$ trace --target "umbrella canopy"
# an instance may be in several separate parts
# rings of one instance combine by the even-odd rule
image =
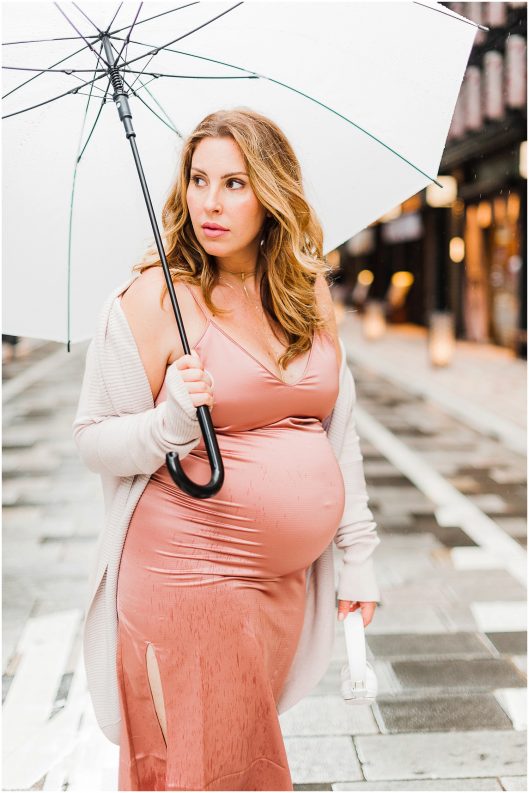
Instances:
[[[174,179],[182,140],[206,114],[243,105],[270,117],[284,130],[301,162],[306,193],[323,226],[326,253],[435,180],[477,25],[429,0],[418,2],[231,2],[114,4],[3,3],[3,329],[5,333],[76,343],[92,336],[98,311],[109,291],[126,278],[152,241],[152,232],[140,186],[114,102],[100,31],[107,31],[129,99],[137,142],[157,218]]]

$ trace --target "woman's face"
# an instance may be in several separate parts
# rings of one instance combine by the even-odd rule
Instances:
[[[195,235],[207,253],[233,264],[247,265],[251,259],[256,260],[266,211],[257,198],[250,184],[241,150],[236,142],[230,137],[201,139],[192,156],[190,179],[187,189],[187,203]],[[216,224],[228,230],[216,236],[209,236],[202,226],[208,223]]]

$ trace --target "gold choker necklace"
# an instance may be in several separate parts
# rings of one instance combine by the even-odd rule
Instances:
[[[250,296],[247,291],[246,287],[246,283],[245,280],[246,276],[255,274],[256,270],[255,270],[250,273],[247,273],[243,272],[239,273],[241,276],[241,280],[243,287],[243,289],[247,297],[250,298]],[[219,280],[223,280],[229,287],[233,289],[233,286],[225,279],[221,276],[219,276]]]

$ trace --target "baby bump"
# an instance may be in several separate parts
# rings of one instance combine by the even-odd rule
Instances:
[[[204,583],[213,575],[264,578],[280,576],[308,567],[323,551],[335,535],[344,511],[344,485],[340,468],[320,421],[310,418],[291,418],[274,425],[245,432],[217,435],[225,471],[224,485],[213,498],[193,499],[174,484],[164,464],[153,474],[137,506],[129,527],[124,553],[136,545],[145,566],[146,557],[151,557],[150,573],[173,574],[172,584],[185,583],[204,575]],[[202,438],[200,443],[182,462],[183,469],[193,481],[204,484],[209,481],[211,470]]]

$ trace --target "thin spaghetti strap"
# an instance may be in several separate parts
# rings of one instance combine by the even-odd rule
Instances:
[[[205,307],[203,307],[201,303],[196,296],[194,292],[188,284],[182,281],[192,296],[206,320],[208,320],[209,322],[210,317]]]

